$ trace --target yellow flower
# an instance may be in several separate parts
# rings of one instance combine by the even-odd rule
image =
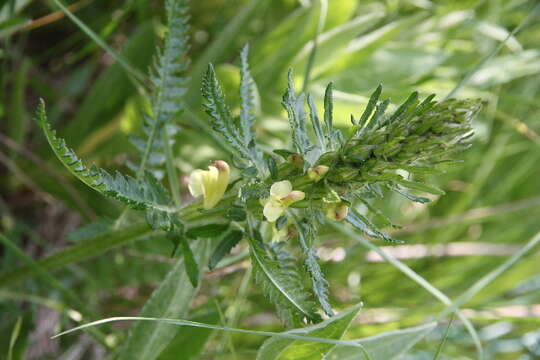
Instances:
[[[206,209],[211,209],[220,201],[224,194],[229,182],[230,170],[229,165],[224,161],[218,160],[213,162],[211,166],[208,167],[209,170],[202,170],[198,169],[193,171],[190,176],[188,187],[190,192],[194,197],[203,196],[203,207]]]
[[[305,193],[301,191],[292,190],[292,184],[287,180],[283,181],[277,182],[272,185],[270,191],[270,197],[266,199],[261,200],[262,205],[264,206],[263,213],[266,218],[269,222],[275,222],[284,213],[286,208],[295,202],[305,199]]]
[[[325,210],[326,210],[326,214],[327,218],[328,218],[335,221],[341,221],[343,220],[347,217],[348,213],[349,207],[346,203],[342,202],[337,202],[339,203],[332,203],[328,204]]]

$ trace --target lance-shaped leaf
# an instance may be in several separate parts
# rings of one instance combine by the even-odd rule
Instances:
[[[399,359],[436,327],[436,323],[430,323],[428,324],[401,330],[387,332],[376,336],[355,340],[359,344],[363,345],[365,350],[367,351],[371,359],[376,360],[386,360]],[[327,360],[352,360],[363,359],[363,354],[357,348],[341,346],[337,345],[324,359]]]
[[[282,106],[286,109],[292,133],[293,144],[298,152],[303,155],[306,155],[312,146],[309,140],[306,127],[306,115],[304,107],[304,95],[300,94],[298,97],[295,92],[292,70],[290,70],[288,74],[288,87],[282,99]]]
[[[336,346],[332,344],[316,343],[306,341],[275,337],[266,340],[260,349],[257,356],[257,360],[318,360],[325,359],[327,354]],[[317,337],[331,339],[341,339],[360,309],[361,305],[357,305],[337,315],[318,324],[298,329],[291,330],[286,333],[292,334]],[[362,349],[356,348],[354,350],[360,353]],[[362,359],[361,354],[357,359]]]

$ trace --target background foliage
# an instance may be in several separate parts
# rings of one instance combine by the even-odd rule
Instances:
[[[226,144],[212,134],[208,118],[204,115],[200,87],[208,62],[212,62],[233,112],[239,112],[240,48],[249,41],[251,73],[257,84],[256,133],[269,147],[281,148],[289,138],[286,115],[280,105],[289,67],[294,69],[296,87],[305,86],[321,109],[327,82],[334,82],[334,125],[348,126],[351,112],[357,117],[367,104],[370,93],[381,83],[394,104],[403,102],[413,89],[443,99],[461,79],[468,79],[455,95],[460,98],[479,97],[488,103],[474,125],[476,134],[473,147],[461,156],[465,162],[446,168],[446,173],[428,178],[447,194],[432,196],[430,204],[416,204],[395,195],[365,204],[380,210],[401,228],[391,226],[381,215],[370,219],[405,244],[397,245],[374,240],[452,299],[466,299],[461,308],[477,328],[487,359],[533,359],[540,356],[540,278],[534,249],[471,298],[473,284],[515,254],[539,229],[539,147],[540,27],[534,1],[370,1],[336,0],[327,2],[282,0],[236,1],[207,0],[191,2],[191,40],[187,108],[175,125],[182,129],[174,134],[175,167],[181,177],[223,155]],[[124,170],[140,157],[128,138],[145,136],[142,114],[153,106],[138,83],[150,65],[154,50],[166,28],[163,2],[134,0],[119,2],[92,0],[65,3],[87,28],[82,28],[65,16],[57,1],[0,0],[1,78],[0,201],[2,241],[0,271],[0,334],[0,355],[15,358],[103,358],[105,354],[131,357],[122,346],[141,356],[135,344],[145,343],[146,358],[173,359],[180,349],[186,358],[253,359],[265,339],[260,336],[228,333],[199,328],[137,325],[144,341],[128,333],[126,323],[111,324],[51,341],[49,336],[79,323],[119,315],[178,317],[208,324],[257,330],[284,331],[273,308],[254,284],[244,247],[239,247],[215,269],[205,274],[188,313],[185,294],[191,289],[180,259],[170,257],[171,243],[142,223],[126,229],[109,230],[110,223],[122,213],[124,207],[76,181],[55,159],[32,117],[40,96],[47,102],[49,121],[85,161],[110,169]],[[434,359],[443,338],[447,339],[438,358],[477,358],[475,347],[460,319],[453,320],[446,336],[447,323],[429,324],[445,306],[430,293],[357,241],[363,240],[329,227],[318,241],[320,261],[330,285],[330,304],[338,311],[350,309],[331,325],[335,338],[357,339],[385,333],[387,338],[362,340],[365,347],[384,360],[414,345],[405,359]],[[299,355],[305,342],[277,338],[266,342],[259,357],[271,359],[273,346]],[[316,33],[319,41],[308,84],[304,79]],[[106,51],[87,35],[91,29],[114,51]],[[347,348],[334,348],[326,357],[345,359]],[[304,330],[309,336],[333,338],[327,330]],[[531,17],[515,36],[507,37],[527,16]],[[186,201],[190,198],[183,181],[179,195]],[[363,305],[352,322],[353,305],[361,301]],[[199,255],[208,258],[207,244],[201,242]],[[160,290],[173,296],[150,295],[161,283]],[[385,332],[417,326],[402,334]],[[502,43],[499,53],[483,62]],[[47,257],[61,249],[69,249],[59,255]]]

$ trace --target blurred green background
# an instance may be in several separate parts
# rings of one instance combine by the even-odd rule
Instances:
[[[237,94],[239,55],[242,45],[249,42],[252,73],[258,87],[259,112],[256,133],[269,147],[286,143],[289,131],[280,102],[289,68],[294,69],[295,79],[301,86],[318,27],[321,31],[307,89],[321,106],[325,86],[332,80],[335,90],[335,122],[347,126],[351,114],[360,115],[373,88],[383,83],[385,95],[398,104],[413,90],[443,99],[462,78],[472,75],[455,96],[483,98],[487,104],[475,123],[475,145],[461,156],[464,163],[447,168],[446,173],[430,180],[448,193],[423,206],[390,196],[371,203],[402,228],[391,228],[381,216],[372,220],[406,244],[400,245],[378,243],[453,299],[515,252],[540,229],[540,17],[536,11],[515,36],[507,37],[533,10],[536,0],[468,0],[458,1],[400,0],[376,1],[332,0],[325,2],[303,0],[191,1],[191,61],[186,107],[175,141],[176,165],[183,176],[214,158],[229,158],[212,135],[200,105],[200,77],[209,62],[214,63],[226,94]],[[128,72],[49,0],[0,0],[1,85],[0,114],[0,230],[35,260],[78,241],[81,235],[66,236],[81,226],[117,217],[123,207],[102,197],[72,178],[58,163],[31,118],[40,96],[47,102],[50,122],[86,162],[124,170],[135,152],[127,137],[140,133],[141,113],[148,105],[144,92]],[[362,300],[364,308],[346,335],[350,337],[369,336],[426,322],[443,307],[432,296],[394,268],[343,235],[328,229],[319,242],[321,263],[329,281],[333,308],[343,309]],[[170,243],[160,238],[147,238],[54,271],[53,278],[84,302],[96,319],[119,315],[135,315],[171,266]],[[66,294],[39,277],[0,287],[0,358],[7,354],[12,330],[20,317],[21,328],[13,348],[13,359],[101,359],[114,353],[84,333],[52,341],[48,337],[77,320],[78,309]],[[540,255],[536,249],[462,307],[480,332],[488,359],[540,359]],[[119,1],[83,0],[65,2],[76,16],[140,73],[145,75],[165,26],[163,1],[131,0]],[[199,321],[262,330],[282,331],[274,309],[250,279],[249,261],[232,259],[228,266],[206,275],[189,317]],[[201,330],[181,331],[159,359],[173,359],[174,349],[184,349],[184,359],[253,359],[263,339],[255,336],[239,336]],[[452,322],[441,359],[474,359],[475,347],[461,323]],[[432,359],[444,334],[444,325],[429,334],[403,358],[407,359]],[[104,328],[106,345],[113,349],[126,334],[126,324]],[[22,264],[11,250],[0,248],[0,275]],[[487,61],[483,61],[504,41],[501,50]],[[239,99],[227,97],[234,110]]]

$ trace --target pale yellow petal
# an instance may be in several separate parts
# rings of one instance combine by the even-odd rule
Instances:
[[[204,191],[203,190],[202,176],[203,170],[194,170],[191,174],[189,179],[188,188],[190,192],[193,197],[197,197],[203,195]]]
[[[271,196],[279,198],[282,198],[288,195],[292,190],[292,185],[290,181],[286,180],[278,182],[277,182],[272,185],[270,191]]]
[[[278,202],[272,201],[268,201],[264,207],[263,212],[264,215],[266,219],[270,222],[274,222],[283,214],[284,210],[284,209]]]
[[[220,199],[217,195],[217,186],[219,173],[217,168],[213,166],[209,166],[209,170],[204,172],[203,176],[204,192],[204,199],[203,206],[205,209],[209,209],[213,208]]]

